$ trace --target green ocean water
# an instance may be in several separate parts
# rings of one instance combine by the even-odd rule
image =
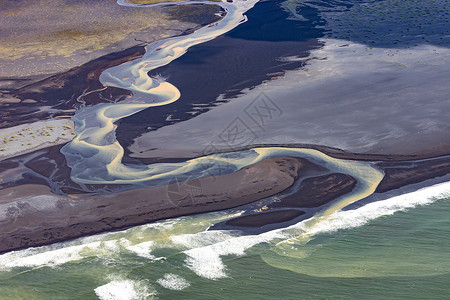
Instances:
[[[212,213],[174,219],[54,245],[0,255],[0,299],[450,299],[450,241],[448,237],[450,230],[450,183],[443,183],[407,194],[368,204],[357,209],[338,212],[311,228],[306,227],[304,222],[290,227],[252,236],[246,236],[237,232],[207,231],[210,225],[233,216],[239,212]],[[309,239],[298,238],[307,232]]]

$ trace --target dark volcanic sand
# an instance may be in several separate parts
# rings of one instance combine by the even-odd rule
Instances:
[[[265,206],[263,212],[253,210],[250,214],[232,219],[212,227],[212,229],[233,229],[226,226],[236,227],[253,228],[260,227],[271,224],[280,224],[297,218],[303,215],[303,219],[309,217],[320,207],[325,205],[342,196],[351,192],[355,186],[357,182],[354,178],[348,175],[339,173],[332,173],[313,177],[302,179],[299,188],[285,196],[278,196],[279,199]],[[300,208],[303,210],[296,210],[292,208]]]
[[[64,157],[54,157],[57,146],[24,164],[30,171],[24,179],[17,181],[25,185],[0,190],[0,205],[7,205],[6,218],[0,221],[0,252],[32,246],[42,245],[92,234],[146,223],[157,220],[196,213],[220,210],[244,205],[279,193],[290,187],[299,176],[299,170],[306,170],[304,161],[292,158],[268,159],[234,173],[215,178],[203,178],[195,181],[161,187],[141,189],[100,195],[77,195],[78,191],[68,178],[68,169],[64,167]],[[321,46],[315,38],[322,36],[322,31],[313,27],[322,21],[313,9],[308,16],[311,22],[301,22],[303,35],[295,31],[279,30],[299,23],[285,24],[287,16],[269,14],[271,6],[277,5],[279,1],[266,1],[258,4],[259,11],[252,10],[247,14],[260,14],[265,11],[269,20],[252,19],[227,35],[193,49],[179,60],[154,72],[173,76],[168,80],[180,88],[184,98],[163,115],[156,110],[146,111],[131,118],[123,120],[117,135],[126,143],[139,134],[138,127],[145,131],[148,126],[156,128],[193,116],[187,112],[197,104],[211,104],[205,111],[220,102],[214,102],[219,94],[235,95],[245,87],[251,87],[284,71],[302,66],[303,62],[279,62],[278,57],[292,55],[306,57],[311,49]],[[37,103],[19,104],[9,103],[2,106],[0,128],[31,122],[70,113],[85,102],[89,105],[104,101],[116,101],[127,95],[128,91],[112,88],[93,91],[102,87],[98,80],[101,71],[111,66],[140,57],[145,50],[141,45],[105,56],[82,66],[10,92],[19,99],[35,99]],[[315,208],[330,203],[338,197],[351,191],[356,183],[354,179],[345,174],[328,174],[302,180],[297,191],[268,206],[268,211],[227,221],[227,225],[257,227],[289,221],[303,215],[302,211],[289,209],[275,210],[288,207]],[[442,176],[450,172],[450,157],[413,161],[449,153],[448,149],[441,149],[437,152],[406,156],[398,155],[393,156],[350,153],[335,149],[311,145],[286,145],[312,148],[317,149],[337,158],[372,161],[382,161],[376,165],[387,173],[376,192],[381,193],[431,178]],[[20,167],[20,161],[15,158],[0,163],[0,171]],[[45,186],[29,185],[30,183],[49,184],[56,192],[60,188],[71,196],[54,196]],[[34,196],[44,196],[46,205],[36,208]],[[223,77],[211,77],[204,71],[213,67],[220,71],[214,73]],[[43,105],[66,111],[37,111]],[[89,95],[77,99],[82,90],[92,91]],[[167,121],[166,116],[175,113],[176,121]],[[228,53],[235,59],[232,63],[223,57]],[[205,86],[199,86],[186,79],[204,82]],[[237,71],[244,63],[247,67],[244,73]],[[146,162],[161,160],[160,158],[141,159]],[[192,188],[201,190],[192,197]],[[198,100],[198,90],[206,95]],[[249,50],[258,49],[258,55]],[[143,122],[152,118],[152,124]],[[228,74],[239,74],[239,78]],[[52,169],[63,170],[54,173]],[[112,192],[106,188],[102,192]],[[229,78],[227,83],[222,78]]]
[[[250,215],[245,215],[213,226],[212,229],[242,229],[247,231],[245,227],[261,227],[257,224],[264,224],[268,212],[275,212],[281,208],[300,208],[309,214],[304,214],[304,218],[308,217],[317,210],[318,207],[328,204],[337,198],[350,192],[357,183],[350,175],[335,173],[304,179],[301,183],[298,189],[277,201],[267,205],[268,210],[263,213],[255,213],[253,210]],[[386,161],[377,163],[377,166],[386,174],[376,190],[375,194],[391,191],[407,185],[418,183],[433,178],[437,178],[450,173],[450,156],[436,158],[416,161],[393,161],[391,157],[385,157]],[[272,214],[270,217],[270,224],[282,223],[287,221],[283,214]],[[349,158],[350,153],[346,153],[345,158]],[[357,153],[353,158],[360,157]],[[248,225],[253,222],[254,226]]]
[[[0,223],[0,251],[4,252],[27,247],[43,245],[116,229],[147,223],[158,220],[191,214],[221,210],[242,206],[275,195],[291,187],[298,178],[302,179],[301,173],[312,169],[311,163],[303,159],[291,158],[270,158],[231,174],[211,178],[207,177],[175,185],[133,190],[116,193],[90,196],[73,194],[69,196],[53,195],[47,187],[27,184],[11,188],[0,189],[0,205],[7,205],[7,215]],[[230,221],[234,228],[240,224],[250,225],[273,224],[285,222],[289,218],[283,213],[266,214],[282,207],[305,207],[301,210],[309,211],[317,208],[313,206],[325,205],[340,196],[351,191],[355,182],[350,176],[343,174],[328,174],[305,179],[301,182],[299,191],[295,191],[299,198],[289,197],[281,198],[259,216],[244,216],[240,220]],[[418,161],[391,161],[392,157],[387,161],[378,163],[378,167],[387,171],[388,175],[379,186],[379,192],[441,176],[450,172],[450,156]],[[33,201],[49,201],[43,208],[36,208]],[[36,195],[50,197],[46,200],[35,200]],[[415,164],[419,168],[414,172]],[[308,213],[299,217],[311,215]],[[359,154],[352,157],[358,158]]]
[[[378,166],[382,168],[385,174],[385,176],[376,190],[376,193],[381,193],[398,188],[408,184],[417,183],[432,178],[443,176],[450,173],[450,156],[445,156],[434,159],[422,160],[421,161],[405,162],[392,163],[386,162],[379,163]]]
[[[0,216],[0,253],[20,248],[43,245],[125,227],[143,224],[158,220],[191,214],[221,210],[246,204],[274,195],[290,187],[294,183],[299,171],[303,166],[300,160],[293,158],[283,158],[269,158],[231,174],[215,177],[206,177],[181,183],[104,195],[90,196],[71,195],[70,197],[51,194],[47,186],[26,185],[0,190],[0,206],[6,214]]]
[[[260,227],[271,224],[284,222],[289,221],[298,217],[304,214],[305,212],[298,210],[286,209],[288,210],[273,211],[269,212],[265,212],[255,215],[249,215],[232,219],[226,222],[225,224],[230,226],[247,227]]]
[[[303,66],[311,51],[323,45],[317,39],[323,36],[323,29],[316,28],[322,21],[316,10],[312,9],[306,14],[308,21],[302,22],[288,19],[289,14],[280,8],[282,0],[258,2],[247,14],[249,20],[231,31],[208,42],[191,47],[186,54],[167,65],[150,72],[151,76],[160,74],[180,90],[181,96],[179,100],[163,107],[154,107],[121,120],[117,132],[118,139],[126,150],[136,137],[148,131],[148,126],[152,130],[193,118],[207,111],[224,102],[230,101],[245,88],[252,88],[266,80],[283,75],[285,71],[297,69]],[[284,61],[284,57],[292,57],[303,58],[295,61]],[[219,95],[224,95],[227,100],[218,100]]]
[[[299,189],[295,193],[284,198],[279,202],[274,202],[267,207],[271,208],[285,207],[296,208],[309,208],[321,206],[343,195],[350,193],[356,185],[357,181],[349,175],[338,173],[330,174],[306,179],[302,181]]]

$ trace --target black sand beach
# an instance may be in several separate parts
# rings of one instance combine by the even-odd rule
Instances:
[[[233,229],[272,225],[285,222],[303,216],[303,211],[314,210],[327,205],[340,196],[351,192],[356,182],[351,176],[343,174],[331,174],[304,178],[313,164],[304,159],[290,158],[269,158],[234,173],[215,177],[206,177],[192,181],[175,183],[171,185],[99,195],[88,195],[78,194],[56,195],[51,193],[48,187],[30,184],[25,184],[11,188],[0,190],[1,205],[7,210],[2,221],[0,251],[4,252],[27,247],[44,245],[102,232],[119,229],[163,219],[186,215],[234,208],[276,195],[290,188],[297,181],[301,181],[300,187],[290,196],[278,199],[258,213],[251,211],[251,215],[243,216],[229,221],[225,224]],[[390,156],[383,162],[378,162],[376,166],[388,174],[378,186],[376,194],[394,190],[399,187],[450,174],[450,156],[417,161],[394,161],[396,157]],[[345,157],[355,159],[368,157],[346,152]]]

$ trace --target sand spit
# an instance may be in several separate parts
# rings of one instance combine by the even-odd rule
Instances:
[[[0,190],[0,252],[54,243],[75,238],[152,222],[158,220],[199,213],[217,211],[245,205],[264,199],[276,199],[258,211],[251,207],[246,215],[229,222],[227,229],[242,229],[246,227],[272,226],[299,217],[306,217],[319,208],[328,205],[341,196],[351,192],[355,185],[354,179],[346,174],[334,174],[304,159],[288,157],[266,158],[231,174],[197,179],[161,186],[100,195],[54,195],[47,186],[28,184]],[[389,192],[402,193],[401,187],[425,181],[434,178],[438,181],[446,180],[445,174],[450,174],[450,156],[445,156],[432,159],[385,161],[376,163],[377,167],[387,174],[374,194]],[[422,170],[429,170],[424,176]],[[296,181],[300,183],[299,187],[295,187]],[[307,195],[314,196],[311,200]],[[358,154],[353,155],[357,160]]]
[[[69,119],[57,119],[55,120],[48,120],[31,123],[8,128],[0,129],[0,161],[12,157],[28,153],[51,146],[67,143],[75,137],[73,122]]]
[[[84,197],[75,195],[64,196],[51,194],[49,187],[34,185],[26,185],[0,190],[0,253],[16,249],[47,244],[102,232],[146,223],[157,220],[198,213],[215,211],[243,205],[278,193],[288,188],[294,183],[299,171],[303,166],[302,161],[295,158],[268,158],[232,174],[215,177],[209,177],[157,187],[127,191],[119,193]]]
[[[280,223],[287,222],[293,223],[310,217],[340,197],[349,193],[353,190],[357,183],[349,174],[332,173],[317,174],[313,177],[299,178],[295,188],[291,188],[273,198],[277,200],[267,203],[261,210],[242,208],[245,212],[240,216],[223,223],[215,224],[212,229],[223,230],[243,230],[247,232],[262,232],[285,225]],[[343,152],[338,154],[343,156],[347,159],[357,160],[362,159],[382,160],[375,163],[377,167],[382,170],[385,175],[383,179],[379,184],[374,194],[361,201],[370,201],[376,199],[384,199],[385,194],[392,196],[414,191],[418,188],[423,187],[420,183],[435,179],[435,183],[447,180],[450,173],[450,155],[428,159],[408,160],[408,157],[393,156],[380,157],[376,156],[368,156]]]

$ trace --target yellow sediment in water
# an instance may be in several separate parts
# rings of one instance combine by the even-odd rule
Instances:
[[[325,210],[305,222],[305,230],[300,234],[291,238],[279,242],[276,246],[280,248],[290,248],[290,244],[295,244],[307,242],[316,232],[315,228],[319,223],[326,222],[330,215],[353,203],[373,194],[379,184],[384,176],[383,172],[375,168],[371,163],[339,159],[334,158],[316,150],[311,149],[281,148],[263,148],[263,152],[276,152],[277,150],[282,152],[291,151],[295,157],[295,154],[315,160],[320,160],[322,165],[326,166],[330,169],[334,171],[350,175],[357,180],[357,184],[352,192],[341,197],[332,205]],[[262,150],[254,149],[259,152]]]
[[[247,19],[242,15],[258,1],[252,1],[237,1],[233,3],[221,2],[220,5],[227,10],[227,15],[213,26],[204,27],[190,35],[172,38],[168,40],[154,43],[147,47],[147,52],[142,59],[127,63],[106,70],[100,75],[100,80],[104,85],[122,88],[134,92],[133,96],[120,103],[111,105],[104,104],[86,108],[77,112],[73,119],[76,124],[76,138],[62,149],[62,153],[66,155],[69,164],[72,168],[72,179],[80,183],[110,183],[114,184],[127,183],[134,183],[158,179],[166,178],[191,171],[199,161],[191,161],[179,164],[156,164],[146,168],[140,167],[136,168],[121,164],[124,150],[114,137],[115,123],[122,118],[132,115],[146,108],[165,105],[176,101],[180,96],[179,90],[171,84],[156,78],[151,78],[147,75],[149,71],[169,63],[184,54],[189,47],[211,40],[218,36],[227,32]],[[96,153],[83,159],[83,153]],[[93,165],[101,169],[91,169]],[[128,4],[119,1],[119,4],[127,5]],[[102,177],[97,175],[101,173],[106,175]],[[92,165],[93,159],[97,162]],[[216,157],[212,159],[221,159]]]

